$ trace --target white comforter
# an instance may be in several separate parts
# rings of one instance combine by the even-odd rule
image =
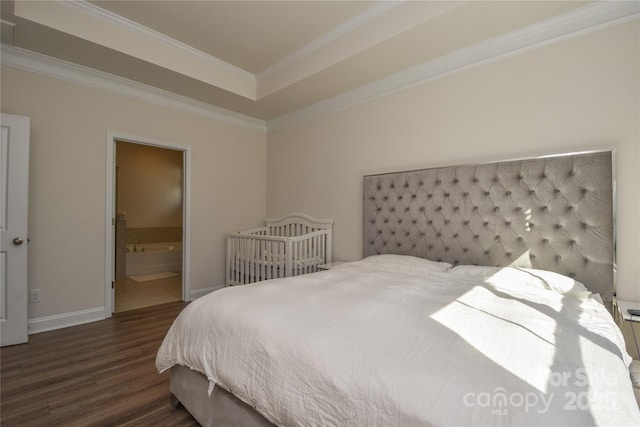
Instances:
[[[564,278],[554,285],[554,277],[541,275],[534,271],[458,268],[448,271],[435,263],[433,268],[372,258],[342,265],[329,271],[219,290],[193,302],[179,315],[159,350],[155,364],[161,373],[177,363],[203,373],[213,385],[224,387],[277,425],[374,426],[452,425],[640,425],[640,417],[627,370],[630,361],[620,332],[606,309],[574,281]]]

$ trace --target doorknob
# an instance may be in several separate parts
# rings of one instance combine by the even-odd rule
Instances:
[[[22,245],[24,243],[23,239],[17,237],[13,239],[13,244],[17,246]]]

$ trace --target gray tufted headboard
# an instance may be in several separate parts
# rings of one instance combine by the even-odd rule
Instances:
[[[553,271],[575,278],[593,291],[600,294],[609,308],[613,296],[614,244],[612,166],[613,152],[605,151],[488,164],[455,166],[368,176],[364,176],[363,256],[386,253],[410,255],[457,264],[530,267]]]

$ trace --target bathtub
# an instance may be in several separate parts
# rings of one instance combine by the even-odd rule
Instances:
[[[131,244],[127,245],[126,254],[126,276],[164,272],[173,272],[180,273],[182,270],[182,242],[163,242],[159,243],[142,243],[135,245]]]

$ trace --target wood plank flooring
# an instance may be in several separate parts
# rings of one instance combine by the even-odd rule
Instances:
[[[180,311],[187,305],[182,301],[114,314],[111,319],[29,336],[29,343],[0,349],[0,422],[2,426],[195,426],[199,425],[181,405],[174,410],[169,403],[169,373],[159,375],[155,368],[155,354],[167,330]]]

